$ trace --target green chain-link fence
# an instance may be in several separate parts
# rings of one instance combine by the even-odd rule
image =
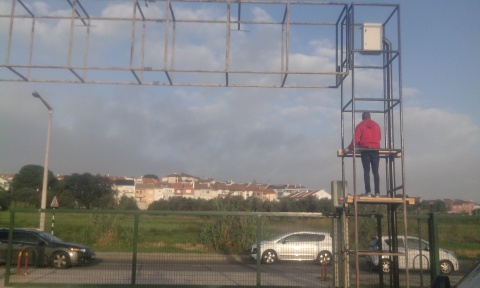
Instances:
[[[310,261],[278,261],[272,264],[265,264],[251,257],[252,245],[286,232],[299,231],[320,231],[331,235],[333,244],[338,237],[333,229],[336,216],[328,217],[315,213],[202,212],[61,210],[47,210],[45,227],[48,232],[65,241],[87,245],[95,250],[95,259],[90,263],[79,265],[66,269],[51,268],[52,259],[46,248],[34,242],[29,245],[17,243],[11,232],[7,241],[0,239],[0,259],[6,258],[4,286],[63,287],[102,287],[131,287],[135,286],[156,287],[331,287],[344,282],[338,279],[342,275],[333,261],[343,261],[345,253],[334,251],[331,243],[332,257],[328,265],[320,265],[318,258]],[[408,235],[429,241],[432,237],[428,231],[437,231],[437,244],[431,246],[454,251],[459,263],[459,269],[448,274],[453,285],[480,259],[480,216],[437,216],[432,214],[423,216],[409,215]],[[388,235],[388,220],[383,212],[359,216],[360,249],[368,249],[372,236],[377,236],[379,231],[384,235]],[[361,287],[391,287],[390,273],[383,273],[367,265],[366,257],[362,257],[360,265]],[[39,210],[11,210],[10,222],[5,224],[8,231],[21,227],[39,227]],[[410,269],[410,287],[430,287],[433,271],[428,260],[422,262],[423,269]],[[351,254],[349,260],[351,288],[354,286],[355,268],[354,258]],[[25,265],[25,254],[18,263],[19,251],[30,252],[27,265]],[[405,285],[405,271],[401,269],[401,285]],[[354,243],[354,235],[350,229],[349,237],[350,243]],[[424,249],[422,255],[430,255],[429,249]],[[349,226],[353,227],[353,218],[349,217]],[[341,242],[338,250],[344,250]],[[263,250],[254,256],[261,256]],[[436,228],[431,230],[432,222]]]

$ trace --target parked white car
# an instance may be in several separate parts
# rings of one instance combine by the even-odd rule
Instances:
[[[425,270],[429,269],[430,260],[429,247],[429,243],[426,241],[417,237],[410,236],[406,237],[402,236],[397,236],[398,242],[398,253],[405,253],[405,241],[407,241],[408,247],[408,268],[416,270]],[[459,271],[459,262],[454,252],[445,249],[439,248],[439,256],[440,270],[442,274],[448,274],[454,271]],[[379,256],[372,255],[374,256],[367,256],[366,259],[367,265],[373,269],[378,269],[384,273],[389,273],[391,270],[391,258],[387,255],[382,255],[380,264],[379,261]],[[382,250],[388,251],[392,240],[387,236],[382,236]],[[406,269],[406,265],[405,256],[399,256],[398,261],[399,269]],[[369,249],[374,250],[378,249],[377,239],[375,238],[369,243]]]
[[[270,240],[261,242],[261,249],[260,251],[261,261],[266,264],[271,264],[281,260],[306,261],[315,261],[320,264],[329,264],[332,259],[332,239],[329,233],[322,232],[302,231],[296,231],[279,235]],[[251,248],[251,257],[256,260],[257,258],[257,244],[253,244]]]

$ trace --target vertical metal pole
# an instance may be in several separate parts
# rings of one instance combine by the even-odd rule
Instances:
[[[343,231],[344,229],[343,238],[343,242],[344,248],[343,246],[344,256],[343,264],[344,274],[344,287],[346,288],[350,287],[350,260],[349,262],[350,257],[349,232],[348,234],[349,228],[349,226],[347,214],[347,205],[343,210],[343,217],[344,221],[343,226],[344,224]]]
[[[424,252],[421,249],[420,251],[420,268],[421,266],[420,273],[420,286],[423,287],[423,281],[424,283],[423,276],[423,265],[424,265],[423,261],[423,257],[422,253]],[[421,221],[420,217],[418,217],[417,222],[417,227],[418,231],[417,235],[419,239],[419,248],[421,243],[420,237],[421,233]],[[417,213],[418,215],[418,211],[417,209]]]
[[[284,72],[285,72],[285,41],[286,37],[285,20],[286,15],[287,11],[285,9],[284,15],[284,19],[282,22],[281,44],[281,69],[280,80],[283,84],[283,80],[286,76]]]
[[[146,23],[145,18],[143,18],[142,25],[142,34],[141,53],[141,65],[140,78],[143,83],[144,75],[144,70],[145,46],[145,41],[146,27]]]
[[[9,64],[10,54],[11,45],[12,39],[13,26],[15,13],[15,8],[16,0],[12,0],[11,9],[10,20],[9,33],[6,50],[5,57],[5,64]]]
[[[132,260],[131,281],[131,285],[135,285],[136,283],[137,260],[137,251],[138,237],[139,215],[138,213],[134,213],[134,217],[133,238]]]
[[[171,78],[173,82],[174,76],[173,71],[175,67],[175,53],[176,33],[176,21],[175,16],[173,13],[173,9],[172,9],[170,0],[168,0],[169,4],[169,10],[172,15],[172,39],[171,48],[172,52],[171,59],[170,68],[172,72],[171,73]]]
[[[52,218],[51,229],[51,234],[54,235],[54,230],[55,214],[55,208],[53,208]]]
[[[69,43],[68,50],[68,67],[71,68],[72,68],[72,56],[74,33],[75,15],[76,0],[73,1],[70,27]]]
[[[430,271],[431,283],[433,283],[436,276],[440,274],[439,264],[438,262],[439,258],[438,239],[438,219],[435,213],[429,213],[428,229],[429,233],[429,242],[430,248],[429,246],[430,260]]]
[[[398,89],[399,97],[399,106],[400,114],[399,112],[400,124],[400,130],[401,160],[401,176],[403,196],[403,215],[405,224],[404,227],[404,235],[408,237],[407,220],[407,208],[406,197],[405,168],[404,163],[405,159],[404,155],[404,144],[403,121],[403,109],[402,90],[401,51],[400,14],[400,7],[401,6],[397,5],[397,24],[398,46],[398,52],[399,50],[398,59],[398,71],[399,91]],[[406,287],[409,288],[410,286],[410,279],[409,274],[410,274],[408,265],[406,267]],[[408,263],[408,246],[406,246],[406,262]]]
[[[43,210],[47,209],[46,208],[47,186],[48,182],[48,165],[49,161],[50,141],[51,130],[52,120],[53,110],[49,110],[49,118],[47,134],[45,159],[44,164],[43,182],[42,185],[41,206],[40,221],[39,229],[44,232],[45,222],[45,213]]]
[[[138,0],[133,0],[134,4],[133,5],[132,26],[131,37],[131,42],[130,61],[130,69],[133,69],[134,50],[135,48],[135,39],[136,21],[136,15]]]
[[[231,22],[230,24],[231,13],[230,0],[229,0],[227,4],[227,12],[226,31],[226,42],[225,65],[225,76],[226,86],[230,85],[229,84],[229,73],[228,75],[229,69],[229,62],[230,42],[230,38],[231,34],[230,32],[230,28]],[[237,20],[240,21],[240,19]]]
[[[396,212],[397,206],[394,204],[389,204],[390,214],[390,223],[391,229],[390,227],[391,235],[391,244],[392,252],[398,253],[398,238],[397,221],[398,221]],[[399,288],[398,287],[400,286],[399,281],[399,269],[398,265],[399,257],[395,255],[393,257],[392,265],[393,287]]]
[[[262,215],[258,214],[257,219],[257,237],[256,241],[257,249],[257,253],[256,272],[256,284],[257,286],[261,286],[261,238],[262,240],[261,233],[261,216]]]
[[[165,13],[165,32],[164,41],[165,45],[164,50],[164,69],[167,70],[168,62],[168,37],[169,33],[170,9],[170,2],[168,1],[166,2]]]
[[[382,227],[382,220],[383,216],[382,214],[378,214],[376,215],[377,229],[377,239],[378,250],[381,251],[383,250],[382,243],[382,234],[383,236]],[[379,277],[379,287],[384,287],[384,281],[383,274],[380,270]],[[379,265],[381,265],[382,255],[378,255],[379,263]]]
[[[359,256],[359,252],[358,245],[359,247],[358,220],[358,214],[357,187],[356,162],[356,158],[357,153],[356,149],[356,145],[353,145],[353,181],[354,197],[353,201],[354,209],[354,232],[355,249],[356,287],[360,287],[360,275]],[[349,54],[351,58],[352,87],[351,88],[352,118],[351,120],[352,126],[351,138],[353,142],[355,138],[355,134],[354,132],[356,124],[355,120],[356,104],[355,97],[354,93],[355,89],[354,49],[354,35],[353,31],[354,27],[354,7],[352,3],[352,8],[349,25],[350,35],[350,47]]]
[[[341,247],[341,240],[340,235],[342,235],[339,224],[341,217],[340,219],[341,214],[337,211],[335,216],[333,219],[333,238],[334,236],[333,248],[334,256],[333,254],[334,272],[333,278],[334,280],[334,287],[340,287],[339,282],[340,284],[339,277],[339,265],[340,265],[339,261],[340,257],[339,253],[340,251],[339,247]]]
[[[285,55],[285,68],[288,73],[289,69],[289,51],[290,27],[290,5],[291,4],[287,3],[286,18],[286,35],[285,44],[286,48]]]
[[[15,220],[15,211],[10,209],[9,233],[8,240],[8,246],[6,256],[7,256],[6,261],[5,278],[5,282],[4,282],[7,286],[9,283],[10,276],[11,270],[11,262],[13,251],[13,243],[12,245],[13,239],[13,232]]]
[[[83,73],[83,79],[86,80],[87,72],[88,59],[89,51],[90,31],[91,21],[89,17],[88,19],[88,23],[86,29],[86,36],[84,50],[84,54]]]
[[[36,21],[34,15],[32,18],[32,26],[30,38],[30,48],[28,61],[27,78],[28,79],[30,79],[31,72],[31,68],[33,51],[33,43],[34,37],[35,25]]]

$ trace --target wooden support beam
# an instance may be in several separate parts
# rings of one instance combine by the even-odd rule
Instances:
[[[386,197],[375,197],[357,196],[356,199],[357,203],[372,204],[403,204],[403,198],[399,198],[395,197],[396,198]],[[348,196],[345,198],[340,198],[339,201],[340,204],[353,204],[354,202],[354,197],[352,196]],[[409,205],[414,205],[415,203],[415,198],[405,198],[406,204]]]
[[[395,158],[399,158],[403,155],[400,149],[379,149],[361,148],[357,148],[356,151],[356,156],[359,157],[362,151],[378,150],[380,155],[387,156],[391,156]],[[352,157],[353,155],[353,150],[347,152],[343,149],[339,149],[338,151],[337,149],[337,157]]]

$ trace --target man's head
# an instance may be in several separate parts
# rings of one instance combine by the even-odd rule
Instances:
[[[371,119],[371,116],[369,112],[363,112],[362,115],[362,120]]]

